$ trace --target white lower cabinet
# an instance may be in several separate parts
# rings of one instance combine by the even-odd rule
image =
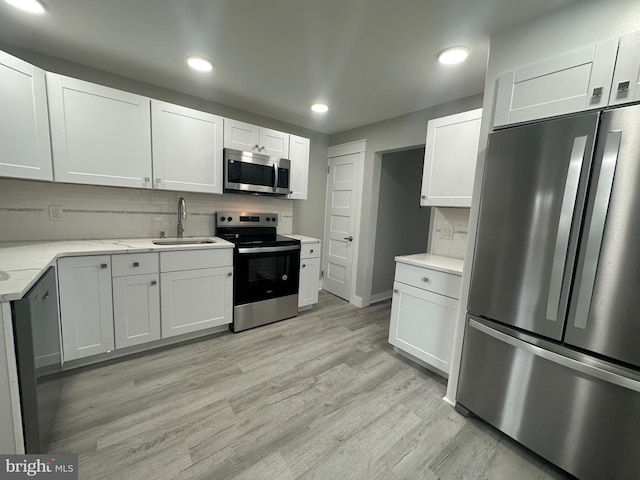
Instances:
[[[111,275],[111,260],[109,255],[60,258],[58,262],[58,274],[61,323],[64,361],[69,361],[114,350],[114,332]]]
[[[397,263],[393,294],[389,338],[389,342],[398,349],[433,367],[445,375],[449,375],[450,363],[458,300],[449,295],[459,296],[460,276],[422,267]]]
[[[163,338],[179,335],[231,323],[233,311],[233,272],[232,249],[208,250],[165,252],[161,253],[161,321]]]
[[[233,248],[223,249],[211,249],[87,256],[62,258],[58,260],[58,281],[64,360],[69,361],[91,356],[231,323],[233,310]]]
[[[318,290],[320,274],[320,259],[321,243],[318,241],[317,243],[305,244],[301,244],[299,284],[298,307],[306,307],[318,303]]]
[[[141,254],[125,254],[112,256],[112,277],[115,342],[115,348],[124,348],[160,339],[160,296],[159,273],[159,257],[157,253],[145,253]]]

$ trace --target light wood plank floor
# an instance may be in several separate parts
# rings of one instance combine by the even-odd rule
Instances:
[[[387,343],[391,303],[385,302],[359,310],[342,300],[323,292],[318,306],[296,318],[237,334],[225,333],[187,344],[65,376],[51,452],[79,454],[81,479],[248,479],[255,480],[340,479],[484,479],[497,480],[560,479],[569,477],[481,421],[463,417],[442,400],[447,386],[442,378],[400,357]]]

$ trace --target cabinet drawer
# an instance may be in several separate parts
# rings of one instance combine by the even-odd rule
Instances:
[[[300,258],[315,258],[320,256],[321,244],[319,243],[314,243],[310,244],[302,244],[301,249]]]
[[[159,269],[158,260],[158,253],[134,253],[130,254],[112,255],[112,276],[117,277],[133,275],[143,275],[155,273],[158,273]]]
[[[161,272],[179,271],[197,269],[212,268],[233,265],[233,248],[215,249],[187,250],[166,252],[160,252],[160,262]]]
[[[419,288],[450,297],[455,299],[459,299],[461,284],[461,277],[456,275],[426,268],[400,263],[396,263],[395,281],[410,285]]]

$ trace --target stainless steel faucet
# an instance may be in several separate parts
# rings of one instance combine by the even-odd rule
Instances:
[[[178,215],[177,234],[177,238],[183,238],[184,229],[182,225],[182,220],[186,220],[187,216],[186,203],[184,198],[180,197],[178,201]]]

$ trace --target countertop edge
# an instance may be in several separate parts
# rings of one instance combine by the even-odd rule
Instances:
[[[0,285],[2,285],[2,273],[9,274],[16,272],[29,276],[29,279],[19,280],[20,285],[14,290],[10,290],[5,293],[0,293],[0,302],[8,302],[22,299],[49,267],[54,266],[59,258],[80,256],[121,254],[134,253],[147,253],[172,251],[220,249],[232,249],[234,244],[215,236],[210,236],[217,242],[212,244],[174,245],[150,245],[140,246],[130,245],[139,242],[147,242],[151,243],[153,239],[129,239],[97,240],[67,240],[40,242],[36,241],[14,242],[0,242],[0,255],[4,249],[15,247],[31,247],[36,248],[45,246],[54,250],[46,253],[41,263],[30,268],[15,268],[4,270],[0,267]],[[76,246],[72,246],[66,251],[63,244],[68,243],[80,243],[85,243],[89,248],[79,250]],[[60,250],[55,250],[56,244],[60,246]],[[94,244],[96,248],[91,248]]]
[[[459,276],[462,276],[464,261],[460,259],[458,259],[429,254],[416,254],[414,255],[404,255],[395,257],[396,262],[439,271]]]

